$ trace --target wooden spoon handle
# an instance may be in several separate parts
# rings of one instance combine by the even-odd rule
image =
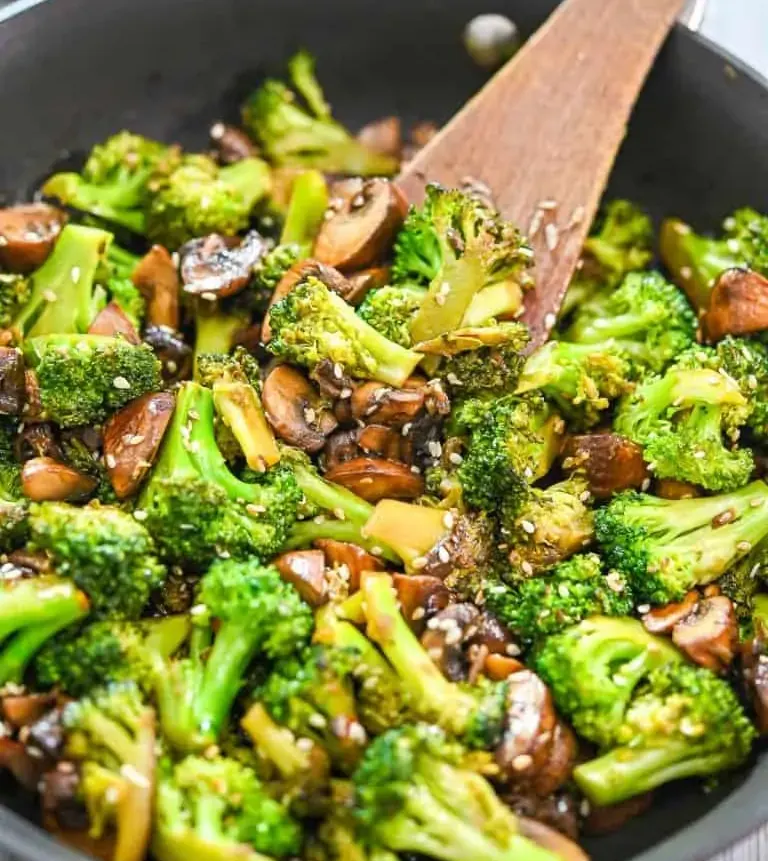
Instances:
[[[535,345],[544,341],[552,327],[604,189],[634,103],[656,55],[686,0],[566,0],[520,52],[477,94],[407,166],[398,181],[412,202],[422,199],[425,180],[455,187],[470,177],[491,187],[501,212],[527,232],[536,252],[536,289],[528,295],[525,314]]]

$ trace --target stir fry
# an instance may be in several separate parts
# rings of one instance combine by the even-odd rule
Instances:
[[[0,768],[39,793],[43,823],[56,837],[97,857],[122,861],[241,858],[322,861],[482,861],[584,859],[577,841],[641,813],[658,787],[683,778],[713,779],[744,764],[768,721],[768,574],[768,216],[739,209],[714,236],[671,218],[657,231],[640,207],[623,199],[607,203],[593,228],[550,341],[533,350],[521,316],[536,273],[529,237],[495,210],[486,189],[428,187],[424,203],[410,207],[391,178],[431,132],[421,125],[404,144],[396,117],[373,123],[356,137],[333,117],[307,52],[290,60],[286,80],[268,79],[242,105],[242,127],[214,124],[209,153],[195,153],[124,130],[94,146],[80,170],[48,177],[37,200],[0,210]],[[549,201],[529,228],[546,229]]]

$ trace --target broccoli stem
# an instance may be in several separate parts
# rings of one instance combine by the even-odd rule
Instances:
[[[445,510],[415,505],[394,500],[381,500],[375,507],[363,530],[364,535],[382,543],[394,550],[406,565],[410,567],[416,558],[422,557],[446,537],[449,529],[446,525],[446,514]]]
[[[22,682],[28,667],[33,658],[46,642],[58,633],[84,616],[87,610],[81,605],[71,607],[55,620],[22,630],[0,652],[0,686],[12,682],[18,684]]]
[[[100,229],[71,224],[63,229],[49,257],[33,275],[31,296],[18,315],[12,327],[27,336],[86,332],[98,310],[93,291],[94,278],[104,255],[112,240],[112,234]]]
[[[290,535],[284,546],[286,550],[310,547],[316,539],[331,539],[356,544],[375,555],[379,555],[391,562],[399,562],[398,556],[375,539],[364,535],[361,530],[355,523],[345,520],[333,520],[325,518],[320,522],[314,519],[298,522],[292,527]]]
[[[312,765],[309,753],[298,747],[295,742],[295,737],[291,731],[276,724],[261,703],[254,703],[241,721],[241,725],[262,756],[273,763],[283,778],[289,779],[308,772]]]
[[[297,244],[300,248],[302,257],[309,255],[316,236],[323,221],[328,205],[329,196],[325,179],[322,173],[316,170],[307,170],[298,175],[292,184],[291,195],[280,239],[280,244]]]
[[[125,781],[126,790],[121,799],[118,808],[118,832],[113,861],[143,861],[152,828],[152,811],[154,803],[156,755],[156,725],[155,714],[152,709],[145,708],[139,717],[131,758],[125,761],[131,767],[121,769],[121,775]]]
[[[218,381],[213,384],[212,389],[215,409],[232,432],[240,446],[249,468],[261,472],[280,461],[280,453],[272,431],[267,421],[257,391],[249,383]]]
[[[455,734],[462,734],[476,706],[476,700],[471,694],[467,694],[446,679],[416,638],[400,612],[391,577],[384,573],[366,573],[361,586],[366,602],[367,635],[379,646],[397,674],[417,713],[429,716],[446,729]]]
[[[195,338],[195,358],[207,354],[227,354],[231,351],[236,334],[248,324],[249,318],[243,313],[227,313],[218,308],[210,309],[206,312],[199,308],[195,316],[196,333]]]
[[[342,521],[352,523],[358,529],[362,528],[370,518],[374,510],[373,506],[346,488],[323,479],[313,470],[298,464],[294,467],[294,474],[299,487],[310,502],[339,516]]]
[[[579,765],[574,772],[574,777],[580,788],[593,803],[601,805],[614,804],[651,790],[670,781],[716,772],[723,767],[723,753],[708,753],[696,756],[691,741],[682,740],[666,740],[657,746],[644,748],[618,747],[598,758]]]
[[[514,281],[509,279],[484,287],[474,295],[461,321],[461,327],[470,327],[481,326],[490,320],[500,317],[507,318],[515,314],[522,305],[523,297],[522,288]]]

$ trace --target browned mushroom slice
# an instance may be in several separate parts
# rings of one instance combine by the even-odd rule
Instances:
[[[377,424],[371,424],[359,429],[357,436],[357,443],[362,451],[366,454],[373,454],[388,459],[401,461],[407,464],[411,462],[412,447],[409,440],[397,430]]]
[[[675,625],[672,634],[672,641],[696,663],[714,672],[725,672],[734,658],[738,640],[738,630],[734,607],[731,601],[725,596],[718,595],[705,598],[698,603],[691,613]]]
[[[94,319],[88,329],[88,334],[115,337],[119,336],[129,343],[136,345],[140,344],[141,340],[132,323],[117,303],[111,302],[102,309]]]
[[[512,657],[499,654],[490,654],[486,656],[484,667],[484,674],[490,679],[496,681],[502,681],[506,679],[514,673],[524,669],[524,665],[518,660]]]
[[[414,574],[394,574],[393,580],[403,616],[416,635],[421,635],[425,628],[428,620],[447,607],[451,599],[451,592],[440,578],[428,575]]]
[[[52,565],[50,557],[45,553],[41,551],[33,551],[25,549],[18,549],[8,554],[8,560],[26,576],[52,572]]]
[[[188,377],[192,370],[193,354],[191,347],[185,342],[181,334],[167,327],[150,325],[145,329],[144,340],[153,350],[161,363],[162,375],[165,382],[172,383]]]
[[[55,705],[57,700],[57,695],[53,693],[43,693],[39,694],[4,695],[0,701],[0,710],[4,720],[14,727],[19,728],[31,725],[37,721]]]
[[[0,414],[9,415],[21,415],[25,402],[25,370],[23,356],[20,350],[12,347],[0,347]]]
[[[653,793],[647,792],[612,805],[602,806],[591,804],[589,814],[584,823],[585,833],[598,835],[610,833],[619,830],[630,820],[639,815],[649,808],[653,800]]]
[[[46,422],[37,423],[25,424],[23,429],[19,433],[16,440],[16,453],[19,460],[26,460],[32,457],[51,457],[58,460],[64,460],[64,455],[57,439],[53,424]]]
[[[384,425],[399,428],[415,419],[424,406],[426,394],[424,387],[404,388],[394,388],[377,382],[371,381],[358,386],[351,395],[352,417],[361,422]]]
[[[277,435],[284,441],[309,453],[315,453],[325,445],[326,439],[335,429],[338,423],[328,404],[308,379],[298,370],[288,365],[282,364],[274,367],[263,382],[262,401],[267,418]]]
[[[65,221],[65,216],[63,212],[47,204],[38,203],[17,205],[0,210],[0,265],[13,272],[29,272],[39,267],[46,260]]]
[[[104,455],[107,471],[115,493],[119,499],[128,498],[136,491],[154,462],[164,435],[173,414],[175,402],[174,397],[170,392],[147,393],[132,401],[109,419],[104,431]]]
[[[284,275],[273,291],[262,325],[262,343],[267,344],[271,338],[271,328],[269,322],[269,311],[272,306],[283,299],[298,283],[310,276],[317,278],[330,289],[343,296],[350,291],[347,279],[337,270],[314,259],[305,259],[294,264]]]
[[[758,629],[754,638],[742,644],[741,649],[742,674],[748,696],[752,704],[758,730],[763,735],[768,734],[768,644],[764,636],[764,631]]]
[[[321,458],[321,464],[325,472],[329,471],[342,464],[362,456],[363,451],[357,442],[361,431],[358,427],[346,430],[338,430],[330,435],[325,444]]]
[[[344,271],[353,271],[372,265],[385,255],[395,234],[402,224],[406,214],[408,205],[405,197],[395,185],[382,178],[374,178],[362,182],[357,192],[344,198],[342,208],[337,211],[329,210],[331,214],[324,222],[315,241],[314,256],[320,261]]]
[[[553,828],[535,819],[523,816],[518,816],[518,822],[521,834],[564,861],[589,861],[589,857],[578,844]]]
[[[25,462],[22,468],[21,479],[22,493],[34,502],[51,501],[62,501],[82,498],[93,492],[97,483],[95,479],[76,470],[68,465],[49,457],[38,457]]]
[[[402,147],[402,128],[399,116],[389,115],[373,121],[365,125],[357,134],[357,140],[372,151],[399,158]]]
[[[421,635],[421,643],[431,659],[449,681],[467,681],[469,673],[469,660],[465,650],[466,644],[472,637],[479,621],[480,611],[473,603],[458,603],[449,605],[430,619],[427,624],[427,630]]]
[[[325,556],[322,550],[312,550],[290,551],[279,555],[275,561],[275,565],[283,578],[297,589],[302,598],[313,607],[319,607],[328,600],[325,573]]]
[[[257,231],[249,231],[235,248],[225,237],[214,234],[188,242],[180,251],[181,259],[180,269],[184,292],[196,295],[209,294],[218,298],[230,296],[242,291],[250,279],[254,266],[264,254],[269,246]]]
[[[329,539],[318,539],[314,542],[314,546],[323,551],[327,566],[332,567],[346,566],[349,573],[348,585],[350,593],[358,592],[360,584],[360,577],[363,571],[375,571],[384,570],[384,566],[381,560],[375,557],[356,544]]]
[[[671,500],[678,500],[694,498],[701,496],[701,491],[695,485],[679,480],[666,478],[664,479],[659,479],[655,481],[653,491],[655,495],[661,498]]]
[[[132,275],[132,281],[145,298],[147,303],[147,324],[155,326],[164,326],[176,331],[179,327],[179,308],[180,278],[172,257],[166,248],[160,245],[154,245],[138,263]]]
[[[514,786],[525,786],[538,795],[545,796],[553,792],[569,778],[572,771],[576,753],[576,743],[573,734],[556,716],[550,692],[538,676],[528,670],[523,670],[508,677],[509,692],[502,740],[494,754],[504,782]]]
[[[211,126],[209,133],[211,143],[219,162],[225,165],[233,164],[251,157],[258,156],[259,152],[258,148],[242,129],[220,122],[218,122]]]
[[[589,484],[590,493],[597,499],[604,499],[623,490],[642,487],[649,477],[641,447],[626,438],[614,433],[595,433],[572,436],[566,440],[563,452],[562,467],[568,471],[579,471],[583,473]]]
[[[695,608],[700,599],[699,593],[694,590],[688,592],[682,601],[668,604],[651,610],[642,616],[643,625],[651,634],[670,634],[676,625],[688,616]]]
[[[378,266],[367,268],[348,275],[348,291],[342,297],[351,305],[358,306],[370,291],[386,285],[390,280],[391,270],[389,266]]]
[[[326,472],[325,477],[330,481],[342,485],[370,503],[384,499],[415,499],[424,492],[424,481],[421,475],[413,473],[410,468],[399,462],[361,457],[346,462]]]
[[[728,335],[751,335],[768,329],[768,279],[755,271],[740,269],[728,269],[719,276],[710,296],[709,307],[702,321],[704,333],[708,342],[716,342]]]
[[[45,766],[44,761],[39,757],[33,757],[24,744],[6,737],[0,737],[0,775],[5,770],[9,771],[18,783],[29,791],[37,791]]]

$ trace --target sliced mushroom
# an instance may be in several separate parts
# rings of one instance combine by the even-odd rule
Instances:
[[[58,460],[64,460],[63,452],[58,442],[54,427],[51,423],[41,422],[42,423],[26,424],[23,429],[18,435],[16,441],[16,454],[18,459],[23,461],[33,457],[51,457]]]
[[[628,821],[646,811],[650,806],[653,800],[653,793],[646,792],[613,805],[602,806],[591,804],[588,816],[584,822],[584,828],[587,834],[595,835],[606,834],[616,831],[623,827]]]
[[[322,469],[327,472],[347,462],[363,456],[364,452],[358,443],[360,432],[358,428],[343,430],[338,430],[330,435],[325,444],[321,458]]]
[[[384,286],[390,282],[391,268],[387,266],[377,266],[364,269],[349,275],[347,280],[349,287],[344,297],[349,304],[356,307],[360,305],[369,292],[380,287]]]
[[[569,779],[575,762],[576,744],[573,734],[556,716],[550,692],[538,676],[528,670],[523,670],[508,677],[509,692],[502,740],[494,754],[504,782],[512,786],[524,786],[537,795],[545,796],[555,791]]]
[[[717,280],[710,296],[709,307],[701,322],[706,338],[709,342],[717,342],[727,335],[741,336],[755,334],[768,329],[768,279],[754,271],[742,269],[729,269],[722,273]]]
[[[192,370],[193,352],[191,348],[184,340],[182,335],[170,328],[163,326],[147,326],[144,333],[144,340],[153,350],[161,363],[163,380],[167,383],[171,383],[188,378]]]
[[[330,398],[342,401],[348,401],[355,389],[356,385],[355,381],[347,375],[341,366],[328,359],[324,359],[310,371],[310,377],[318,386],[322,394]],[[344,421],[340,416],[347,411],[339,411],[338,402],[334,409],[339,421]],[[351,416],[351,406],[348,414]]]
[[[25,420],[34,422],[41,418],[43,412],[39,385],[36,372],[32,369],[25,369],[25,402],[23,410]]]
[[[535,819],[523,816],[518,816],[518,822],[521,834],[564,861],[589,861],[589,857],[578,844],[553,828]]]
[[[392,577],[400,604],[402,614],[416,635],[422,634],[429,620],[448,606],[451,600],[451,592],[440,578],[428,575],[414,574],[410,575],[397,573]]]
[[[361,457],[343,463],[326,472],[325,477],[330,481],[342,485],[369,502],[377,502],[383,498],[398,499],[415,499],[424,492],[424,481],[422,476],[411,471],[409,467],[399,462]]]
[[[566,440],[563,450],[562,466],[564,470],[582,472],[588,481],[590,493],[597,499],[605,499],[618,492],[633,488],[641,488],[649,478],[641,447],[617,433],[597,433],[572,436]]]
[[[323,550],[312,550],[290,551],[282,554],[276,558],[275,564],[283,579],[293,585],[305,601],[313,607],[319,607],[328,600],[325,572],[325,556]]]
[[[688,616],[695,608],[700,598],[699,593],[694,590],[688,592],[682,601],[668,604],[651,610],[642,616],[643,625],[650,634],[670,634],[676,625]]]
[[[400,461],[410,465],[412,458],[412,447],[408,438],[403,436],[400,432],[392,428],[376,424],[371,424],[359,429],[357,437],[357,442],[363,453],[375,455],[387,459]]]
[[[30,272],[42,265],[51,251],[65,221],[65,215],[62,211],[43,203],[14,205],[0,210],[0,265],[13,272]]]
[[[738,643],[738,629],[735,612],[732,602],[725,596],[719,595],[705,598],[699,602],[691,613],[675,625],[672,634],[672,641],[696,663],[714,672],[725,672],[733,661]]]
[[[148,325],[167,327],[175,331],[180,325],[179,312],[180,280],[178,271],[171,255],[166,248],[160,245],[154,245],[138,263],[132,275],[132,281],[145,298],[147,303],[147,311],[146,316]]]
[[[147,393],[132,401],[110,418],[104,429],[104,457],[107,471],[115,493],[119,499],[125,499],[134,494],[154,462],[174,411],[175,401],[173,394],[169,392]]]
[[[762,736],[768,734],[768,646],[763,631],[758,630],[755,637],[741,645],[742,673],[747,695],[752,704],[756,725]]]
[[[658,479],[654,484],[654,494],[662,499],[675,500],[689,499],[701,496],[701,491],[695,485],[682,481],[674,479]]]
[[[335,568],[346,566],[349,576],[348,585],[350,594],[358,591],[360,586],[360,576],[365,571],[376,571],[385,570],[382,561],[366,551],[361,547],[353,543],[337,541],[332,539],[319,539],[314,542],[314,546],[323,551],[327,567]]]
[[[496,681],[501,681],[506,679],[514,673],[524,669],[524,665],[518,660],[513,657],[505,655],[492,653],[486,656],[484,667],[484,674],[490,679]]]
[[[376,382],[371,381],[358,386],[352,394],[351,400],[352,416],[360,422],[390,426],[394,428],[400,428],[413,421],[425,405],[426,392],[424,387],[404,388],[395,388]]]
[[[94,319],[88,329],[88,334],[112,337],[121,337],[130,344],[139,345],[141,340],[132,323],[117,303],[111,302],[100,311]]]
[[[547,826],[574,840],[578,839],[580,819],[579,813],[580,801],[573,793],[566,791],[559,791],[548,796],[542,797],[523,792],[507,791],[502,794],[502,801],[520,817],[534,820]]]
[[[180,269],[184,292],[195,295],[210,294],[218,298],[231,296],[243,290],[250,280],[254,266],[268,250],[268,244],[257,231],[249,231],[236,247],[232,247],[230,242],[222,236],[215,234],[188,242],[180,251],[181,260]]]
[[[263,382],[262,401],[267,418],[277,435],[284,441],[309,453],[315,453],[324,447],[327,438],[339,424],[328,404],[313,385],[300,371],[286,364],[274,366]]]
[[[45,767],[40,757],[34,757],[22,743],[6,737],[0,737],[0,774],[5,770],[9,771],[16,781],[27,790],[36,792]]]
[[[466,603],[451,604],[431,618],[427,624],[427,630],[421,635],[421,643],[432,660],[439,668],[445,677],[452,681],[467,681],[469,673],[469,659],[465,650],[468,642],[473,636],[479,623],[480,611],[474,604]]]
[[[259,149],[242,129],[218,121],[210,127],[209,134],[212,146],[219,162],[224,165],[234,164],[245,159],[259,155]]]
[[[391,115],[373,121],[365,125],[357,134],[357,140],[371,150],[375,152],[399,158],[402,147],[402,126],[399,116]]]
[[[97,483],[95,479],[76,470],[68,465],[49,457],[38,457],[27,461],[22,467],[21,484],[24,495],[35,502],[72,500],[86,497],[95,490]]]
[[[38,694],[4,695],[0,701],[0,710],[4,720],[13,727],[18,728],[29,726],[44,716],[57,702],[57,695],[53,693],[42,693]]]
[[[387,253],[395,234],[402,224],[408,209],[407,200],[397,186],[382,178],[375,178],[360,182],[356,191],[344,197],[342,206],[339,210],[329,209],[330,217],[326,218],[315,241],[314,256],[320,261],[344,271],[353,271],[373,265]]]
[[[299,283],[310,276],[318,279],[330,289],[343,296],[351,290],[346,278],[337,270],[314,259],[304,259],[293,265],[283,276],[275,288],[269,302],[262,324],[262,343],[266,345],[271,340],[271,328],[269,322],[269,313],[272,306],[285,298],[292,289]]]
[[[52,569],[52,565],[50,557],[45,553],[41,551],[33,551],[25,549],[17,549],[8,555],[8,560],[26,576],[28,575],[35,576],[39,574],[51,573]]]
[[[9,415],[21,415],[25,402],[25,371],[23,355],[20,350],[13,347],[0,347],[0,414]]]

